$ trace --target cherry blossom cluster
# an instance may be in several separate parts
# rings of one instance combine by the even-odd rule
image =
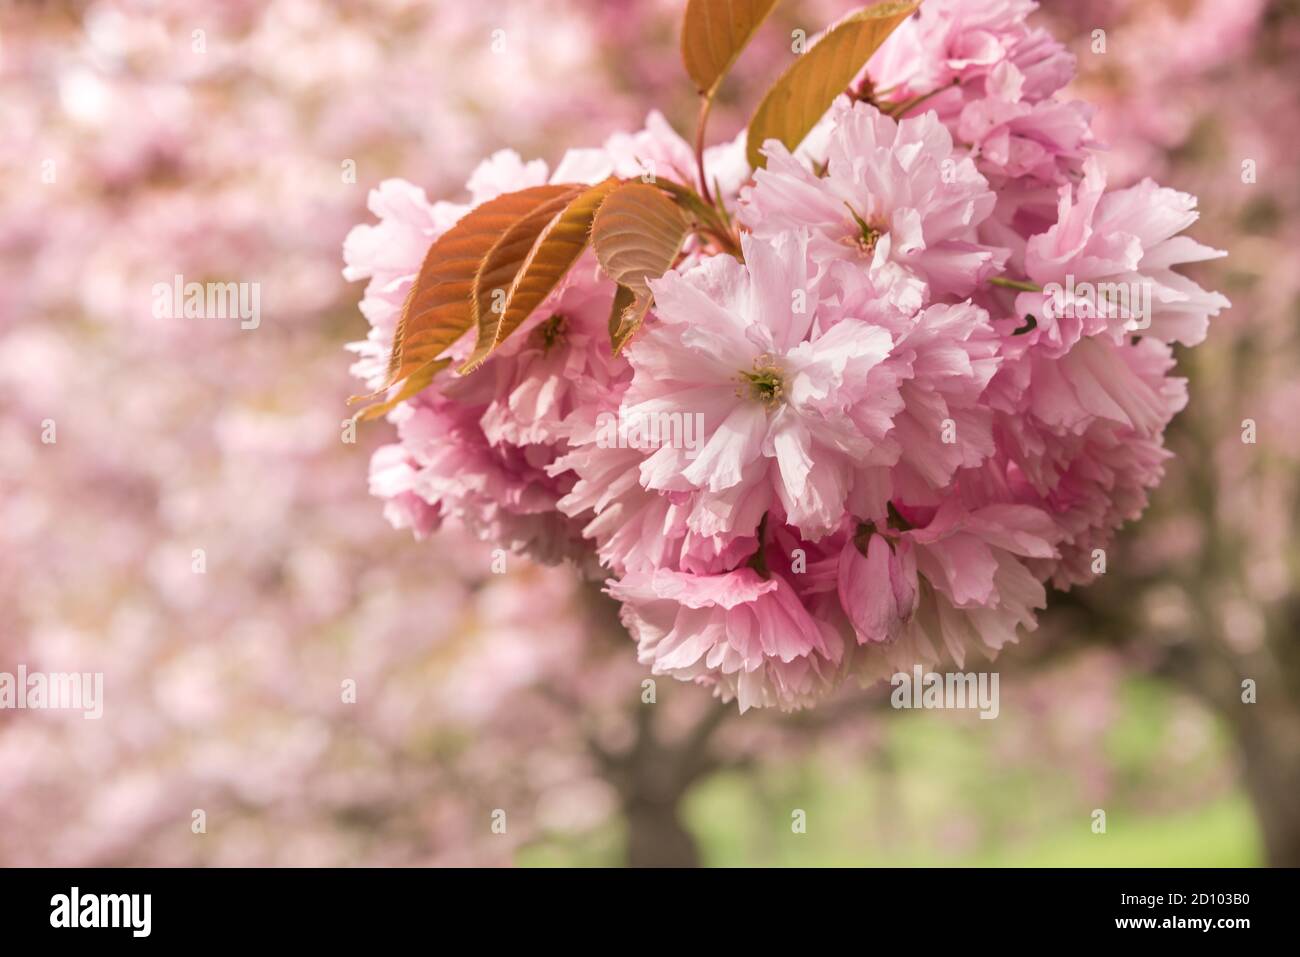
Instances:
[[[471,374],[450,366],[388,414],[399,440],[375,453],[369,482],[392,524],[423,537],[451,519],[501,547],[550,563],[567,560],[603,579],[650,671],[704,684],[740,706],[808,707],[849,676],[868,682],[918,664],[992,654],[1035,625],[1050,588],[1070,589],[1106,572],[1106,549],[1118,527],[1140,515],[1169,458],[1162,434],[1187,399],[1185,380],[1173,376],[1173,345],[1196,346],[1228,300],[1199,286],[1176,268],[1223,255],[1185,235],[1197,217],[1195,197],[1145,181],[1124,189],[1107,189],[1104,147],[1091,136],[1091,108],[1061,93],[1074,74],[1074,57],[1047,32],[1027,24],[1031,0],[928,0],[878,50],[864,73],[793,152],[774,139],[762,144],[763,167],[751,169],[743,135],[700,156],[655,112],[641,132],[613,134],[601,148],[569,150],[555,169],[502,150],[473,171],[465,202],[430,202],[416,185],[389,179],[370,194],[375,223],[355,227],[345,243],[346,277],[370,280],[361,307],[372,327],[353,369],[373,389],[382,389],[399,317],[428,248],[473,209],[501,195],[548,183],[598,184],[611,178],[680,184],[717,202],[735,244],[692,236],[673,268],[649,283],[654,302],[641,329],[617,352],[608,329],[616,287],[589,250],[522,327]],[[472,329],[449,352],[463,360],[476,345]]]

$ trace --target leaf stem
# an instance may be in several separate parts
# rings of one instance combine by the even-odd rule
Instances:
[[[656,184],[659,188],[672,195],[679,205],[691,214],[693,230],[703,237],[710,238],[725,252],[742,259],[738,237],[725,209],[720,202],[716,204],[706,204],[696,192],[688,186],[668,180],[659,180]]]
[[[708,184],[705,170],[704,153],[705,134],[712,104],[712,97],[704,96],[701,103],[701,107],[697,123],[695,150],[702,198],[709,206],[713,205],[713,201]]]
[[[1035,284],[1027,281],[1017,280],[999,276],[988,280],[989,284],[992,285],[1015,290],[1029,292],[1043,292],[1042,288]]]
[[[891,105],[885,112],[892,117],[900,119],[907,113],[924,102],[953,88],[959,84],[959,80],[954,80],[949,83],[927,93],[916,96],[899,104]]]
[[[740,248],[735,238],[731,233],[713,226],[698,224],[697,232],[706,237],[713,239],[722,250],[738,259],[741,259]]]

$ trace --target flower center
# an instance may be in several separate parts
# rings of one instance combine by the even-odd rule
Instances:
[[[739,375],[742,382],[742,388],[738,393],[743,397],[747,395],[770,409],[784,401],[785,389],[784,375],[772,356],[765,354],[757,357],[754,361],[752,371],[741,371]]]
[[[843,242],[869,256],[873,253],[878,240],[887,230],[886,226],[880,223],[871,223],[862,218],[852,206],[846,202],[845,204],[849,211],[857,227],[858,231],[845,237]]]
[[[566,328],[566,316],[558,313],[551,316],[536,327],[533,333],[534,343],[546,354],[555,346],[563,342],[565,338]]]

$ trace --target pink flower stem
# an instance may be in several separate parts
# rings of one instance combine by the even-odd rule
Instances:
[[[897,119],[902,117],[916,107],[928,100],[958,85],[959,80],[954,80],[948,84],[924,94],[919,95],[901,103],[892,105],[883,112]]]
[[[989,284],[1001,287],[1020,291],[1033,292],[1042,292],[1042,288],[1035,284],[1027,281],[1011,279],[1006,277],[995,277],[988,280]]]

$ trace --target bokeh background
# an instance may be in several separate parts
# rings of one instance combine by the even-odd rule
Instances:
[[[1038,13],[1080,58],[1075,93],[1096,103],[1113,185],[1149,175],[1202,198],[1197,238],[1232,252],[1196,275],[1234,300],[1203,346],[1179,356],[1192,396],[1168,438],[1177,457],[1145,520],[1126,531],[1096,586],[1055,598],[1039,632],[1001,658],[1001,715],[893,712],[884,693],[851,691],[804,715],[734,714],[698,689],[659,679],[654,705],[643,704],[645,676],[602,604],[568,572],[512,560],[507,575],[492,575],[486,547],[448,530],[421,544],[388,527],[366,489],[368,454],[389,432],[381,422],[342,442],[350,380],[344,344],[364,335],[359,286],[342,280],[340,244],[378,182],[397,175],[453,199],[479,158],[505,146],[556,163],[567,146],[594,145],[658,107],[688,131],[695,105],[675,52],[681,0],[196,0],[8,1],[0,18],[0,670],[103,671],[105,716],[0,710],[0,865],[830,864],[1300,865],[1300,375],[1300,177],[1300,5],[1294,0],[1070,0]],[[787,60],[792,28],[812,33],[854,5],[843,0],[784,0],[724,89],[713,131],[730,136]],[[261,283],[262,323],[153,318],[150,289],[179,272],[189,280]],[[1256,681],[1257,703],[1242,703],[1242,680]],[[1093,810],[1106,810],[1107,833],[1093,834]]]

